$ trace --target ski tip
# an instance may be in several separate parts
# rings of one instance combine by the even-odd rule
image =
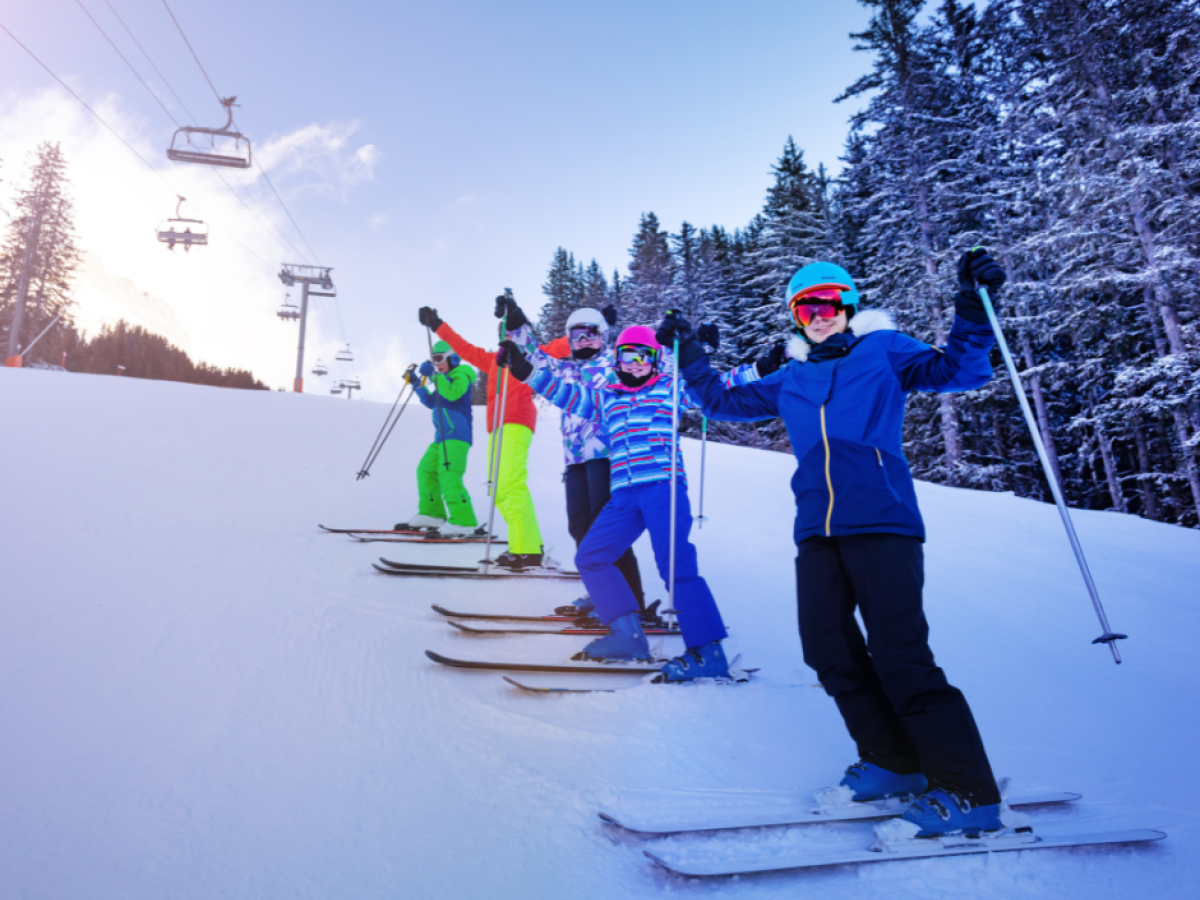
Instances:
[[[450,664],[447,658],[433,651],[425,650],[425,655],[431,660],[440,664]]]
[[[453,614],[443,607],[437,604],[431,604],[431,609],[436,612],[444,616],[449,616]]]
[[[668,863],[649,850],[643,850],[644,855],[650,859],[654,863],[669,871],[674,871]]]
[[[620,822],[607,813],[600,811],[598,813],[599,818],[606,824],[617,826],[620,827]]]

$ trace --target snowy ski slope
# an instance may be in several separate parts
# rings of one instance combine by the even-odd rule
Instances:
[[[0,897],[29,898],[616,898],[676,894],[706,898],[1193,897],[1200,882],[1200,828],[1190,781],[1200,737],[1196,639],[1200,636],[1200,533],[1110,513],[1077,513],[1076,522],[1115,630],[1129,633],[1121,668],[1089,641],[1099,632],[1054,507],[1006,496],[919,485],[927,526],[928,606],[937,658],[971,701],[998,772],[1013,777],[1015,790],[1078,790],[1081,803],[1040,811],[1035,821],[1074,831],[1156,827],[1170,835],[1157,845],[920,861],[730,879],[684,880],[652,867],[640,851],[687,843],[690,853],[719,855],[734,846],[866,841],[870,824],[826,825],[645,840],[601,826],[594,810],[638,789],[815,789],[836,781],[854,753],[833,706],[801,662],[795,628],[789,455],[710,445],[705,529],[694,533],[701,561],[733,633],[728,648],[762,670],[751,685],[733,688],[642,687],[612,694],[532,695],[508,686],[497,673],[451,670],[429,663],[422,651],[557,662],[587,638],[456,634],[429,606],[540,613],[579,594],[576,584],[513,581],[502,584],[387,578],[371,571],[375,557],[462,564],[480,557],[481,547],[357,544],[315,526],[385,527],[415,511],[414,467],[432,432],[427,411],[411,407],[367,480],[353,478],[389,407],[361,401],[0,368],[2,510],[0,531]],[[555,411],[545,412],[534,445],[530,479],[548,546],[569,563]],[[482,451],[476,446],[468,479],[480,515],[486,515]],[[664,596],[644,543],[638,554],[654,597]],[[684,442],[697,503],[699,444]]]

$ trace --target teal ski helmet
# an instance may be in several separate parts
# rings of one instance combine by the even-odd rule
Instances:
[[[843,292],[842,303],[857,309],[859,302],[859,293],[852,278],[846,270],[835,264],[827,262],[817,262],[805,266],[798,270],[790,281],[785,302],[790,304],[791,300],[798,294],[818,288],[834,288]]]

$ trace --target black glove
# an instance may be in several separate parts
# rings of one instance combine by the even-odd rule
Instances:
[[[403,378],[406,383],[415,386],[420,382],[420,378],[417,374],[414,367],[411,367],[405,371]]]
[[[786,346],[785,342],[781,341],[775,344],[755,362],[755,368],[759,378],[764,378],[780,369],[787,362]]]
[[[501,343],[496,355],[497,365],[502,368],[508,368],[519,381],[526,382],[533,373],[534,368],[520,348],[512,340],[506,340]]]
[[[698,338],[701,342],[710,346],[715,350],[719,347],[720,341],[720,332],[718,326],[712,323],[704,323],[698,328],[696,333]]]
[[[988,288],[989,294],[993,295],[1003,286],[1007,279],[1007,275],[1001,266],[981,247],[977,247],[961,255],[958,265],[958,278],[960,290],[973,292],[980,283]]]
[[[610,328],[616,325],[618,320],[618,312],[615,306],[610,304],[601,309],[601,313],[605,321]]]
[[[679,343],[677,366],[679,370],[706,355],[705,349],[694,333],[688,320],[676,309],[668,312],[655,333],[656,339],[665,348],[673,348],[675,341]]]
[[[438,316],[436,309],[429,307],[421,307],[418,315],[419,323],[435,331],[443,324],[443,320]]]
[[[527,317],[513,299],[507,295],[500,295],[496,298],[495,315],[498,319],[507,316],[506,326],[509,331],[515,330],[529,323]]]

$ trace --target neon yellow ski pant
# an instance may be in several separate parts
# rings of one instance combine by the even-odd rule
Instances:
[[[470,496],[463,483],[470,444],[463,441],[449,440],[443,443],[435,442],[430,445],[418,464],[417,473],[419,497],[419,514],[447,520],[452,524],[473,527],[478,525]]]
[[[499,471],[495,489],[496,507],[507,524],[509,552],[516,554],[542,553],[542,540],[533,501],[527,485],[528,455],[533,433],[528,426],[511,423],[502,426],[503,440],[500,450]],[[489,462],[495,459],[496,433],[489,435]]]

